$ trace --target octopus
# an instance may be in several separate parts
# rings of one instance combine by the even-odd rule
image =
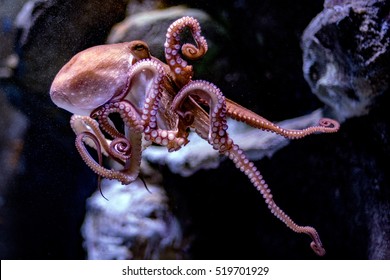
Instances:
[[[244,173],[263,197],[271,213],[279,219],[294,232],[307,234],[311,239],[310,246],[315,253],[321,256],[326,253],[316,229],[310,226],[301,226],[295,223],[275,202],[270,189],[257,168],[228,134],[227,117],[242,122],[257,129],[273,132],[289,139],[297,139],[316,133],[333,133],[339,129],[339,123],[332,119],[324,118],[319,120],[318,125],[299,130],[285,129],[234,102],[225,97],[217,86],[207,81],[194,79],[194,68],[188,63],[203,57],[208,49],[207,40],[201,35],[201,28],[197,20],[191,17],[182,17],[171,24],[168,29],[164,46],[166,63],[151,55],[148,45],[142,41],[137,41],[95,46],[80,52],[62,67],[51,84],[50,94],[52,101],[59,107],[72,113],[70,124],[76,135],[76,147],[83,160],[100,177],[116,180],[127,186],[139,177],[142,151],[152,144],[164,146],[171,152],[177,151],[189,143],[188,134],[193,131],[209,143],[216,151],[232,160],[237,168]],[[114,167],[108,168],[103,164],[103,157],[107,157],[118,164]],[[183,33],[189,31],[193,39],[192,43],[183,42]],[[96,150],[97,156],[90,153],[91,149]]]

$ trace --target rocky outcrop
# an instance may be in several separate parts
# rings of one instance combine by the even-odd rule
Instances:
[[[184,259],[184,253],[181,249],[183,240],[180,225],[170,210],[168,198],[165,193],[164,189],[157,185],[147,184],[147,189],[140,179],[128,186],[122,186],[119,182],[104,180],[102,186],[103,197],[98,191],[87,200],[87,212],[82,229],[84,240],[84,246],[90,259]]]
[[[333,114],[341,120],[351,117],[365,115],[376,104],[378,97],[388,91],[389,84],[390,40],[389,21],[388,16],[390,9],[387,1],[326,1],[324,10],[316,16],[306,29],[302,37],[303,59],[303,69],[305,77],[314,93],[326,104],[332,108]]]

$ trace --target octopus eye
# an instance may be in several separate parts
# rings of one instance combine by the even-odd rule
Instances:
[[[145,50],[145,46],[142,44],[139,44],[135,45],[133,49],[136,51],[141,51]]]
[[[150,58],[150,55],[148,46],[145,42],[141,41],[134,41],[129,44],[130,51],[135,57],[137,61],[141,59]]]

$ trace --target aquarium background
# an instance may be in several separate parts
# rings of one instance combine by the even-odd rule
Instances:
[[[175,19],[187,14],[199,16],[203,33],[209,44],[209,51],[202,61],[194,62],[195,78],[207,80],[217,85],[227,97],[268,119],[277,122],[307,115],[320,108],[326,116],[338,119],[342,125],[337,134],[320,134],[294,141],[255,162],[271,189],[278,204],[300,224],[314,226],[320,234],[327,252],[323,259],[390,259],[389,127],[388,110],[389,37],[387,27],[389,11],[388,1],[322,1],[316,0],[281,1],[206,1],[46,0],[25,1],[1,0],[0,5],[0,258],[5,259],[84,259],[88,258],[177,259],[320,259],[309,248],[309,237],[292,232],[270,214],[261,196],[232,162],[218,158],[218,164],[204,166],[189,176],[174,173],[167,164],[146,161],[142,171],[153,196],[142,186],[125,186],[106,182],[103,188],[107,201],[97,192],[98,178],[83,162],[74,145],[75,136],[69,124],[70,114],[54,105],[49,96],[50,85],[59,69],[76,53],[94,45],[139,39],[146,41],[151,47],[151,53],[161,59],[166,29]],[[325,56],[305,71],[303,57],[312,32],[320,24],[317,38],[327,51]],[[335,97],[329,101],[316,85],[328,63],[325,58],[338,62],[339,68],[326,84]],[[129,227],[133,235],[113,230],[127,211],[141,213],[134,225],[145,226],[140,228]],[[126,192],[125,201],[134,201],[126,208],[117,208],[115,192]],[[324,21],[308,26],[318,14]],[[136,212],[146,205],[154,205],[147,211]],[[189,143],[184,149],[198,153]],[[370,82],[361,87],[363,79]]]

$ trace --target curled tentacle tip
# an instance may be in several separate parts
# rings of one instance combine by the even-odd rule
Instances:
[[[321,118],[319,122],[319,125],[322,127],[327,129],[327,132],[337,132],[339,130],[340,126],[339,122],[335,120],[328,118]]]
[[[131,145],[129,141],[125,138],[121,138],[123,137],[119,138],[115,138],[110,144],[110,155],[115,158],[119,158],[124,160],[132,158],[131,157]]]
[[[182,46],[182,52],[185,57],[191,60],[195,60],[199,59],[204,56],[208,48],[203,45],[200,45],[199,48],[189,43],[187,43]]]
[[[315,253],[319,256],[324,256],[326,252],[324,248],[321,244],[317,244],[316,242],[312,241],[310,244],[310,246]]]

